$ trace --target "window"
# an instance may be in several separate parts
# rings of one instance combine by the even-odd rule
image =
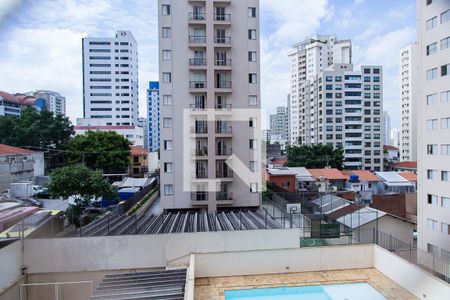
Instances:
[[[162,53],[162,60],[166,61],[170,61],[171,59],[171,50],[163,50]]]
[[[249,83],[252,84],[256,84],[257,82],[257,74],[255,73],[250,73],[249,76]]]
[[[252,172],[256,172],[258,171],[257,162],[255,161],[250,161],[250,169]]]
[[[371,72],[370,68],[364,68],[363,73],[366,74],[370,74]]]
[[[450,118],[445,118],[441,119],[441,128],[444,129],[450,129]]]
[[[257,52],[255,51],[249,51],[248,54],[248,60],[251,62],[256,62],[257,60]]]
[[[170,38],[171,36],[171,28],[169,27],[162,27],[162,37],[165,38]]]
[[[332,82],[333,81],[333,77],[331,76],[326,76],[326,79],[324,79],[328,82]]]
[[[333,90],[333,85],[331,84],[327,84],[325,88],[327,90]]]
[[[256,7],[249,7],[248,10],[248,17],[251,18],[256,18]]]
[[[253,128],[256,127],[256,118],[252,117],[249,119],[249,127]]]
[[[171,140],[165,140],[164,143],[164,150],[168,150],[169,151],[173,150],[173,141]]]
[[[450,64],[446,64],[446,65],[441,66],[441,76],[445,76],[449,74],[450,68]]]
[[[429,169],[428,171],[427,169],[427,179],[434,180],[436,180],[438,175],[438,171],[437,170],[433,170]]]
[[[165,16],[169,16],[171,14],[170,11],[170,5],[163,4],[162,7],[162,15]]]
[[[426,47],[426,54],[427,56],[435,53],[437,49],[437,44],[436,42],[431,44],[427,46]]]
[[[431,230],[437,230],[438,228],[438,226],[439,222],[433,219],[428,218],[427,221],[427,228]]]
[[[256,183],[250,183],[250,192],[253,193],[257,193],[258,191],[258,184]]]
[[[446,156],[450,155],[450,144],[445,144],[441,145],[441,155]]]
[[[163,128],[172,128],[172,118],[163,118]]]
[[[427,243],[427,251],[428,253],[432,253],[434,255],[438,255],[438,247],[434,245]]]
[[[165,72],[161,75],[163,75],[163,83],[171,83],[172,81],[171,77],[171,73]]]
[[[248,32],[248,38],[251,40],[255,40],[257,39],[256,34],[256,30],[252,29],[249,29]]]
[[[427,130],[434,130],[438,129],[438,119],[431,119],[426,121],[427,126]]]
[[[427,146],[427,154],[430,155],[438,155],[438,145],[434,144],[430,144],[428,145]]]
[[[450,45],[450,37],[449,37],[442,39],[440,43],[440,49],[442,50],[447,49]]]
[[[365,76],[364,78],[364,82],[370,82],[371,81],[371,77],[369,76]]]
[[[430,94],[432,95],[427,95],[427,105],[436,105],[437,103],[437,94]]]
[[[450,233],[450,225],[445,223],[441,223],[441,232],[444,234],[449,235]]]
[[[255,150],[256,148],[256,140],[254,139],[250,139],[249,142],[249,149]]]
[[[164,165],[164,172],[168,173],[172,173],[173,171],[173,163],[171,162],[165,162]]]
[[[342,81],[342,77],[340,76],[336,76],[335,79],[336,82],[341,82]]]
[[[166,184],[168,185],[164,185],[164,195],[169,196],[173,195],[173,185],[171,184]]]
[[[164,95],[163,98],[163,105],[166,106],[171,106],[172,104],[172,96],[170,95]]]
[[[450,171],[442,171],[441,174],[441,179],[442,181],[446,181],[446,182],[450,181]]]
[[[450,90],[448,91],[441,92],[441,103],[449,103],[450,101]]]
[[[448,9],[448,10],[442,13],[441,14],[441,24],[446,22],[449,21],[450,21],[450,9]]]
[[[427,20],[426,23],[426,29],[427,31],[432,29],[437,26],[437,16],[436,16],[432,18]]]
[[[258,104],[257,101],[257,96],[255,95],[250,95],[249,98],[249,105],[252,106],[256,106]]]
[[[378,68],[374,68],[373,71],[374,74],[380,74],[380,69]]]
[[[428,70],[427,69],[426,75],[426,79],[428,80],[432,80],[437,78],[437,68],[432,69]]]
[[[373,82],[380,82],[380,77],[378,76],[374,76],[373,78]]]
[[[450,208],[450,198],[446,197],[442,197],[441,200],[441,206],[444,208]]]

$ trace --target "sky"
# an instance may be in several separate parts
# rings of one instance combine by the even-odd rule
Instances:
[[[145,117],[146,103],[146,89],[149,81],[158,81],[158,41],[157,0],[0,0],[0,35],[2,39],[0,54],[0,89],[11,93],[26,92],[39,89],[46,89],[59,92],[67,98],[67,114],[73,122],[82,115],[82,69],[81,38],[86,37],[114,37],[116,30],[131,30],[137,41],[139,54],[140,115]],[[274,113],[277,106],[286,105],[286,98],[289,91],[289,61],[287,56],[293,45],[314,34],[334,34],[339,39],[351,39],[353,47],[353,62],[356,67],[362,64],[382,65],[384,72],[384,109],[390,113],[393,127],[400,127],[399,53],[401,48],[415,41],[416,37],[415,25],[416,17],[415,0],[260,0],[261,10],[261,80],[262,105],[267,114]]]

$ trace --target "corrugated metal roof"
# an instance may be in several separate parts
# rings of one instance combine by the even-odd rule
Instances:
[[[364,207],[350,214],[347,214],[337,219],[336,221],[345,225],[353,229],[354,229],[371,222],[382,217],[386,215],[384,212],[374,209],[368,207]]]

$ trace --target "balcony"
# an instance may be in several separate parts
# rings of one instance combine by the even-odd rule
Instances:
[[[217,156],[228,156],[232,155],[233,151],[231,146],[226,146],[228,147],[217,148],[216,153]]]
[[[222,81],[216,81],[216,89],[220,89],[224,91],[231,92],[232,84],[232,82],[230,81],[220,80]]]
[[[194,156],[199,157],[203,157],[208,156],[208,148],[206,147],[202,147],[204,148],[198,148],[193,151]]]
[[[232,127],[227,125],[217,125],[216,128],[216,134],[231,135],[232,133]]]
[[[189,66],[192,67],[203,67],[207,65],[207,60],[204,58],[193,58],[189,59]],[[198,69],[200,68],[196,68],[194,69]]]
[[[195,178],[198,179],[204,179],[208,178],[208,175],[206,170],[202,169],[197,169],[195,173]]]
[[[206,44],[206,36],[189,36],[189,44],[196,46],[205,46]]]
[[[201,23],[205,23],[206,19],[206,14],[204,13],[189,13],[189,23],[193,24],[194,23],[196,24]]]
[[[199,191],[195,192],[191,192],[191,200],[193,205],[207,205],[208,197],[208,193],[203,191]]]
[[[216,104],[215,106],[215,110],[218,111],[227,111],[227,112],[231,111],[232,107],[232,105],[230,104]]]
[[[227,168],[220,170],[216,170],[216,178],[223,179],[221,180],[227,179],[232,180],[233,178],[233,172],[228,168]]]
[[[191,133],[198,135],[201,134],[206,134],[208,133],[208,129],[207,125],[198,125],[191,128]]]
[[[216,44],[220,44],[221,47],[226,46],[231,46],[231,37],[229,36],[224,36],[226,37],[220,36],[215,36],[214,39],[214,43]]]
[[[216,69],[224,69],[228,70],[231,69],[232,62],[231,59],[216,59],[214,62]]]
[[[190,104],[190,107],[192,111],[204,111],[206,110],[206,106],[203,104],[204,105],[194,104]]]
[[[214,21],[219,22],[222,24],[225,23],[231,23],[231,14],[214,14]]]
[[[233,194],[228,192],[217,192],[216,195],[216,200],[219,201],[228,201],[233,200]]]
[[[190,89],[194,91],[203,90],[205,90],[207,86],[207,82],[202,80],[201,81],[197,80],[193,81],[190,81],[189,84]]]

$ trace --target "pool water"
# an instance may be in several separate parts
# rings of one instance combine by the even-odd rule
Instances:
[[[366,283],[355,283],[353,284],[345,284],[323,285],[311,286],[289,287],[272,288],[262,289],[253,289],[241,290],[225,291],[225,299],[228,300],[362,300],[385,300],[386,298],[371,286]]]

